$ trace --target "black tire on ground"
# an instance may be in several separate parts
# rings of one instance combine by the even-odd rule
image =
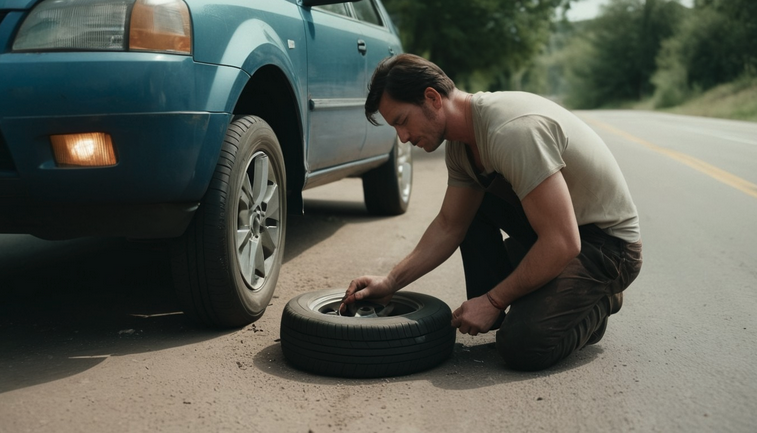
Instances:
[[[412,151],[410,142],[403,143],[398,138],[387,162],[364,174],[362,178],[365,204],[370,213],[378,215],[399,215],[405,213],[408,207],[412,186]]]
[[[228,128],[213,178],[196,214],[185,234],[174,242],[172,249],[172,271],[177,293],[186,314],[196,321],[213,327],[239,327],[254,321],[263,314],[274,292],[283,257],[286,223],[286,175],[283,155],[274,132],[266,122],[254,116],[247,116],[233,121]]]
[[[451,310],[445,303],[434,297],[417,293],[403,291],[396,293],[389,305],[393,310],[387,317],[349,317],[334,315],[345,291],[341,289],[331,289],[302,294],[290,300],[283,311],[280,330],[281,347],[285,357],[292,366],[305,371],[322,375],[350,378],[371,378],[404,375],[430,369],[448,359],[452,355],[456,334],[451,324]]]

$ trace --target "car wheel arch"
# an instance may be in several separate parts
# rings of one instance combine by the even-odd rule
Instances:
[[[288,208],[291,213],[301,212],[302,206],[302,189],[305,177],[303,125],[302,114],[298,104],[295,91],[285,72],[273,65],[267,65],[256,70],[242,91],[234,108],[234,117],[254,115],[263,119],[269,124],[276,134],[281,145],[286,167],[288,191]]]

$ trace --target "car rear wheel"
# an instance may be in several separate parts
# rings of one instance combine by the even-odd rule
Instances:
[[[397,292],[386,307],[377,304],[363,303],[345,314],[337,313],[345,290],[330,289],[301,294],[288,302],[282,314],[280,333],[282,351],[288,362],[298,369],[322,375],[355,378],[365,378],[403,375],[422,371],[436,366],[452,356],[456,334],[451,324],[451,310],[444,302],[432,296],[406,291]]]
[[[274,292],[283,257],[286,222],[286,177],[283,155],[275,134],[268,124],[260,118],[248,116],[236,120],[229,126],[212,181],[190,226],[182,237],[175,242],[172,251],[172,267],[177,293],[187,315],[203,324],[219,327],[239,327],[254,321],[263,314]]]
[[[364,174],[362,178],[365,204],[369,212],[378,215],[399,215],[405,213],[408,207],[412,188],[412,155],[410,142],[403,143],[397,138],[389,160],[382,165]]]

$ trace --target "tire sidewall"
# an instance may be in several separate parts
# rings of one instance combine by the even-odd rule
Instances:
[[[352,378],[371,378],[406,375],[430,369],[442,363],[452,355],[457,331],[451,326],[451,310],[445,303],[438,299],[428,295],[405,291],[395,294],[391,302],[412,303],[415,309],[404,314],[386,317],[342,317],[317,311],[319,307],[333,308],[338,304],[344,292],[341,288],[302,294],[289,301],[282,314],[280,333],[282,351],[289,364],[301,370],[328,376]]]
[[[258,118],[253,118],[253,124],[247,129],[239,140],[239,146],[230,175],[227,205],[228,212],[224,214],[225,236],[225,253],[229,264],[229,277],[234,283],[239,299],[249,313],[254,316],[260,316],[267,306],[274,293],[283,257],[286,227],[286,176],[283,155],[278,141],[274,132],[266,122]],[[268,157],[278,183],[279,192],[280,217],[279,240],[274,259],[275,263],[270,273],[260,287],[256,289],[249,287],[242,276],[241,269],[237,256],[236,234],[238,225],[239,201],[243,182],[253,158],[259,152],[265,153]]]

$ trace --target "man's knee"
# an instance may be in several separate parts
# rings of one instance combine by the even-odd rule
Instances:
[[[565,357],[555,353],[559,351],[559,344],[555,344],[553,336],[530,329],[520,329],[516,326],[504,326],[496,333],[496,348],[509,369],[524,371],[536,371],[546,369]]]
[[[613,301],[618,310],[622,304],[622,294],[610,297],[606,297],[594,305],[589,313],[576,323],[566,326],[559,326],[552,322],[546,325],[538,325],[530,320],[514,320],[506,321],[496,334],[496,347],[508,367],[516,370],[531,371],[541,370],[550,367],[568,356],[576,350],[585,345],[602,325],[604,320],[612,313]]]

